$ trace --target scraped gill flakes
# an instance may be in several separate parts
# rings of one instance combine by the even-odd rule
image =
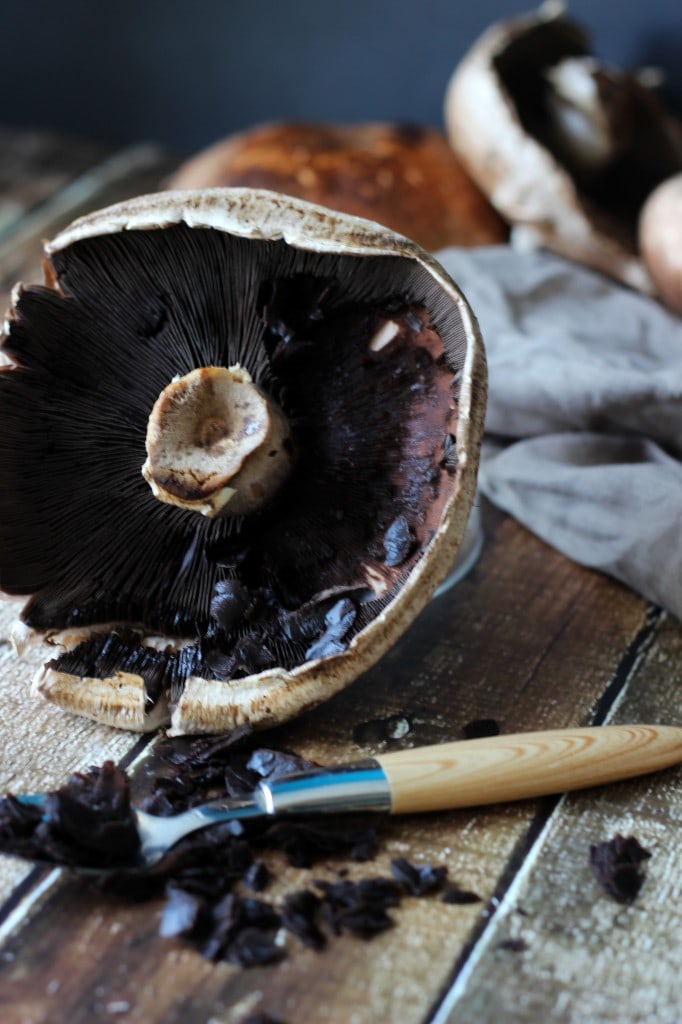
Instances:
[[[48,798],[47,814],[8,795],[0,804],[0,847],[3,852],[69,865],[100,869],[100,887],[119,898],[141,900],[166,892],[159,930],[163,938],[183,939],[205,958],[231,962],[243,967],[274,964],[287,955],[288,947],[282,940],[283,930],[311,949],[320,950],[342,932],[367,940],[396,925],[393,911],[406,898],[448,893],[447,868],[395,858],[391,865],[392,877],[373,876],[348,879],[346,864],[371,861],[377,855],[384,816],[370,814],[269,818],[246,822],[235,820],[192,834],[173,847],[161,862],[146,870],[135,866],[138,839],[130,809],[132,797],[140,808],[161,815],[174,814],[213,797],[244,797],[261,781],[315,766],[291,751],[254,746],[251,728],[245,727],[229,735],[161,740],[137,770],[133,781],[111,763],[74,775]],[[337,861],[336,880],[315,877],[270,901],[261,895],[275,878],[278,855],[302,872]]]

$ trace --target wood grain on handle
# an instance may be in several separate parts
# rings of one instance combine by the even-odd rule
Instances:
[[[384,754],[376,757],[389,781],[392,798],[391,814],[462,807],[546,795],[615,781],[651,772],[682,762],[682,728],[653,725],[618,725],[555,730],[481,738]]]

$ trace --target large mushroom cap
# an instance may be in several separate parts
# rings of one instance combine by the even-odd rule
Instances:
[[[582,262],[647,293],[654,289],[637,249],[637,221],[644,200],[659,183],[682,169],[682,126],[663,106],[655,90],[652,72],[629,73],[606,65],[592,56],[587,31],[563,15],[563,5],[550,0],[534,12],[496,23],[479,38],[455,70],[447,89],[445,112],[450,141],[468,171],[501,214],[515,227],[515,238],[526,243],[541,244],[567,257]]]
[[[464,531],[474,493],[485,400],[485,361],[476,321],[459,289],[427,252],[378,225],[267,191],[217,189],[160,193],[120,204],[76,221],[47,246],[47,285],[17,287],[3,349],[10,362],[0,372],[0,586],[9,595],[30,595],[22,613],[24,633],[50,642],[50,659],[34,683],[54,703],[113,725],[144,731],[170,719],[176,734],[277,723],[332,695],[370,666],[407,627],[448,572]]]

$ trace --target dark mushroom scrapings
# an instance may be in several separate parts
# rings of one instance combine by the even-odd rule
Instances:
[[[650,851],[644,848],[635,836],[623,836],[617,833],[613,838],[591,845],[589,849],[589,862],[593,875],[604,892],[619,902],[626,903],[632,902],[637,896],[646,878],[641,865],[652,856]]]
[[[255,746],[247,728],[222,736],[167,739],[156,745],[131,779],[110,762],[74,775],[48,796],[45,809],[27,805],[8,794],[0,803],[0,852],[89,870],[89,878],[114,897],[138,900],[165,897],[158,930],[163,938],[181,938],[209,960],[225,960],[246,967],[275,963],[287,954],[284,931],[312,949],[323,950],[335,936],[345,933],[367,940],[396,925],[393,913],[405,897],[433,897],[447,903],[476,903],[481,897],[449,881],[446,865],[412,864],[404,856],[391,860],[391,878],[360,870],[360,877],[348,878],[351,865],[375,858],[386,816],[371,814],[297,817],[278,820],[231,821],[188,836],[168,852],[160,862],[147,869],[136,866],[138,839],[130,798],[146,810],[159,815],[175,814],[211,797],[239,797],[252,791],[259,781],[312,766],[292,752]],[[283,858],[291,867],[289,885],[274,898],[268,891],[272,881],[283,872]],[[316,869],[331,873],[331,878],[307,873]]]
[[[44,807],[22,802],[9,794],[0,801],[0,849],[4,852],[42,861],[88,868],[104,868],[133,864],[140,844],[135,818],[131,811],[128,779],[111,761],[86,773],[75,773],[58,789],[48,794]]]
[[[485,394],[483,358],[475,322],[454,283],[415,245],[376,226],[283,197],[243,189],[148,196],[79,221],[49,246],[48,285],[18,287],[3,350],[11,364],[0,372],[0,587],[10,595],[31,595],[21,615],[27,635],[53,644],[52,656],[35,681],[39,692],[61,706],[125,728],[150,729],[167,720],[169,704],[175,732],[229,730],[245,720],[269,725],[325,699],[375,661],[415,616],[447,571],[464,529],[474,491]]]

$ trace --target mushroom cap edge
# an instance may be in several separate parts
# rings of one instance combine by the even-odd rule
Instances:
[[[225,683],[189,676],[181,701],[171,709],[171,734],[223,731],[248,721],[260,728],[278,724],[332,697],[369,668],[398,640],[447,575],[464,534],[474,498],[487,392],[487,372],[484,348],[477,320],[460,289],[435,258],[409,239],[377,223],[274,192],[245,188],[215,188],[154,193],[127,200],[77,219],[44,246],[48,257],[83,239],[124,231],[159,229],[182,223],[194,228],[211,228],[244,238],[279,240],[302,250],[363,256],[400,256],[416,260],[456,304],[466,330],[467,348],[460,379],[460,398],[456,440],[458,459],[455,483],[437,531],[399,592],[374,620],[359,632],[342,653],[309,661],[292,670],[272,669]],[[61,673],[53,673],[34,689],[67,710],[95,717],[79,700],[70,700]],[[107,715],[107,725],[131,729],[129,716]],[[150,715],[148,720],[131,726],[139,731],[152,730],[160,725],[158,716]]]

